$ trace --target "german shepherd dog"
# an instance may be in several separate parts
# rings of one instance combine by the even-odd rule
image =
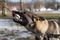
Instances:
[[[16,11],[12,11],[13,21],[18,23],[22,25],[28,30],[35,34],[35,38],[36,40],[40,40],[40,36],[44,37],[43,38],[43,40],[49,40],[49,37],[47,35],[45,38],[45,35],[57,33],[55,34],[59,34],[59,28],[58,24],[54,21],[49,21],[43,17],[42,16],[38,16],[30,12],[22,12]]]

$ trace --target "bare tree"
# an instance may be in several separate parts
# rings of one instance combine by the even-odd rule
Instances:
[[[22,12],[23,10],[23,0],[20,0],[20,8]]]
[[[5,16],[5,1],[7,0],[2,0],[2,15]]]

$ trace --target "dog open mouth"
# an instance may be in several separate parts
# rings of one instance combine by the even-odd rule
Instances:
[[[17,14],[14,14],[16,15],[12,18],[17,21],[22,21],[22,17]]]
[[[25,26],[28,24],[28,21],[26,17],[22,12],[16,11],[12,11],[13,21],[22,25]]]

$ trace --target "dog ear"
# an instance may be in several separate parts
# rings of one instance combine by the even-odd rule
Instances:
[[[42,21],[46,20],[45,19],[45,18],[41,16],[38,18]]]
[[[36,21],[35,17],[34,20],[33,18],[34,22]]]
[[[39,19],[40,18],[36,17],[34,18],[34,22],[38,21]]]

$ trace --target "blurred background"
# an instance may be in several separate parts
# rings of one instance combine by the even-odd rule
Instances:
[[[7,14],[7,15],[10,15],[12,12],[11,12],[12,10],[25,10],[26,9],[37,14],[41,14],[41,13],[49,13],[49,14],[54,13],[58,15],[60,14],[60,0],[0,0],[0,15],[2,13],[2,15],[6,15]],[[52,14],[53,16],[54,14]],[[58,17],[60,17],[59,15]],[[46,14],[46,15],[48,15]],[[45,14],[44,14],[45,15]]]
[[[25,28],[21,25],[17,23],[15,23],[12,19],[12,10],[18,10],[18,11],[22,10],[22,11],[26,10],[38,15],[38,16],[42,16],[46,18],[48,19],[46,20],[51,20],[56,21],[59,25],[60,27],[60,0],[0,0],[0,40],[36,40],[34,38],[34,34],[33,34],[30,32],[25,29],[27,28]]]

